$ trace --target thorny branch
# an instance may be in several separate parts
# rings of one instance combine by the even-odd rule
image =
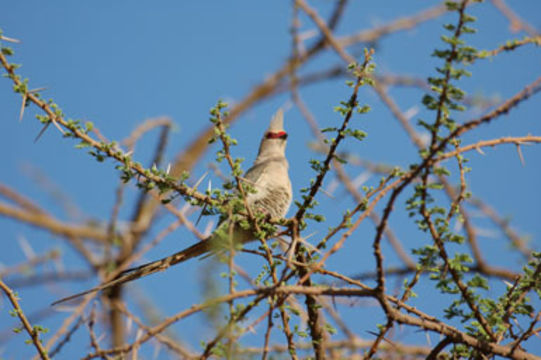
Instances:
[[[25,330],[30,337],[32,342],[36,348],[40,356],[44,360],[48,360],[49,358],[48,354],[41,341],[39,333],[43,331],[38,327],[31,325],[19,304],[17,295],[0,279],[0,288],[5,294],[8,298],[12,305],[15,316],[19,318]]]
[[[296,342],[299,332],[287,304],[294,304],[299,294],[306,298],[306,311],[299,318],[310,329],[310,345],[317,359],[354,353],[363,348],[365,358],[401,353],[434,359],[451,345],[463,344],[481,353],[516,359],[540,359],[524,349],[523,344],[540,330],[536,329],[541,313],[530,313],[528,322],[518,332],[512,322],[516,310],[536,285],[536,280],[519,285],[524,275],[510,269],[493,267],[485,262],[476,240],[471,217],[466,208],[469,201],[476,205],[499,226],[529,261],[535,255],[510,228],[508,223],[481,202],[467,199],[466,171],[462,157],[465,152],[506,144],[520,146],[541,142],[541,136],[500,137],[461,145],[454,141],[462,135],[501,117],[541,89],[541,77],[495,109],[476,119],[465,121],[443,137],[434,130],[430,135],[429,150],[416,165],[406,171],[385,168],[386,177],[362,196],[338,159],[345,158],[339,150],[353,110],[357,104],[357,93],[362,79],[377,80],[372,88],[401,124],[417,147],[423,149],[426,145],[390,96],[387,90],[401,84],[412,85],[427,90],[427,83],[411,77],[364,74],[362,70],[370,59],[369,54],[355,72],[356,81],[342,125],[328,147],[323,146],[326,156],[322,166],[297,212],[289,223],[289,234],[293,239],[295,258],[278,255],[263,241],[263,251],[244,250],[263,258],[267,267],[265,286],[253,285],[249,290],[239,290],[232,284],[234,264],[230,262],[230,293],[195,305],[152,326],[147,325],[128,310],[119,293],[118,302],[107,304],[117,312],[120,327],[128,317],[140,328],[128,345],[119,340],[110,350],[101,348],[94,332],[95,313],[93,308],[87,324],[93,351],[84,358],[106,358],[116,355],[137,357],[142,345],[155,339],[180,355],[190,358],[195,354],[179,347],[161,333],[180,320],[218,304],[230,304],[230,319],[205,346],[200,358],[210,357],[224,337],[228,339],[230,348],[229,356],[248,352],[261,354],[263,359],[286,349],[294,360],[308,345]],[[450,203],[446,216],[447,222],[458,213],[464,218],[464,227],[476,262],[464,275],[479,273],[513,281],[507,292],[503,316],[505,326],[494,332],[475,300],[470,298],[468,286],[450,266],[450,256],[429,213],[421,211],[445,265],[473,313],[491,340],[487,342],[407,304],[417,285],[427,273],[410,259],[390,232],[388,222],[399,194],[412,184],[431,185],[436,178],[443,184]],[[140,194],[128,231],[119,231],[118,220],[126,188],[120,184],[108,228],[67,223],[57,219],[32,201],[6,186],[0,186],[0,194],[11,203],[0,203],[0,214],[66,238],[106,280],[113,278],[180,225],[185,226],[199,238],[203,237],[180,210],[170,204],[164,205],[177,219],[141,249],[135,249],[155,222],[157,206],[164,197],[161,192],[153,190]],[[298,11],[302,10],[320,30],[322,36],[305,50],[297,34],[299,23],[292,25],[293,45],[292,55],[279,70],[267,78],[235,106],[221,124],[229,124],[254,105],[288,89],[300,110],[307,114],[307,106],[301,99],[299,87],[346,74],[342,66],[321,72],[297,75],[295,71],[329,48],[348,64],[356,61],[345,48],[360,43],[377,43],[383,36],[414,27],[448,11],[443,5],[367,30],[339,37],[332,33],[345,11],[346,1],[338,1],[327,23],[305,0],[293,0],[294,21],[298,21]],[[155,184],[198,204],[220,205],[212,198],[177,180],[182,172],[192,168],[206,148],[211,128],[196,138],[165,173],[146,168],[131,160],[134,145],[145,132],[157,126],[162,127],[161,138],[153,162],[159,166],[172,120],[164,118],[148,121],[124,141],[125,151],[96,131],[97,141],[86,130],[71,123],[52,105],[39,97],[39,90],[27,90],[26,85],[15,73],[15,66],[7,61],[6,54],[1,53],[0,61],[23,98],[20,117],[29,103],[37,105],[46,115],[46,124],[53,124],[64,134],[70,134],[133,172],[139,184]],[[331,168],[355,201],[356,207],[349,212],[313,247],[301,238],[301,229],[318,192],[322,190]],[[373,341],[365,341],[355,336],[329,304],[325,310],[348,338],[345,342],[331,341],[319,306],[329,300],[334,305],[343,298],[376,300],[388,319]],[[374,243],[375,271],[362,278],[376,279],[374,288],[341,273],[324,268],[327,260],[338,252],[367,216],[371,217],[377,225]],[[84,312],[94,295],[89,294],[41,349],[32,339],[40,357],[57,342],[56,354],[86,319]],[[254,327],[264,318],[267,324],[262,348],[251,349],[232,347],[245,333],[232,331],[233,326],[263,307],[265,313],[252,323]],[[504,51],[510,52],[530,43],[539,44],[538,32],[522,20],[501,0],[491,1],[511,21],[513,28],[526,30],[531,37],[506,43],[494,50],[479,53],[477,57],[497,56]],[[413,347],[390,340],[396,324],[404,324],[438,334],[444,338],[434,346]],[[124,242],[125,250],[121,257],[115,258],[110,251],[106,258],[119,260],[119,267],[107,273],[88,247],[110,247],[115,237]],[[431,168],[453,157],[458,161],[459,185],[457,189],[443,177],[433,176]],[[382,234],[386,234],[405,264],[406,268],[383,268]],[[392,274],[400,276],[411,275],[400,296],[392,296],[385,283]],[[336,279],[352,287],[318,286],[314,280]],[[287,346],[273,345],[271,330],[284,332]],[[441,92],[435,129],[445,120],[440,110],[447,91],[445,85]],[[222,137],[226,158],[233,171],[236,166],[229,152],[227,141]],[[251,301],[240,311],[233,311],[232,305],[241,299]],[[246,200],[240,177],[234,176],[241,199]],[[331,239],[341,233],[340,237],[326,253],[321,252]],[[387,197],[381,218],[376,213],[376,205]],[[253,212],[246,206],[245,217],[257,227]],[[34,266],[49,258],[35,257],[27,265]],[[468,2],[463,0],[459,13],[461,19]],[[274,324],[273,318],[279,311],[281,326]],[[281,264],[286,264],[282,276],[278,277],[277,270]],[[23,267],[17,266],[0,273],[17,272]],[[456,55],[456,48],[451,49],[448,65]],[[457,39],[463,26],[459,23],[454,34]],[[539,279],[539,265],[531,276]],[[1,41],[13,41],[9,37],[1,36]],[[512,341],[504,343],[507,333]]]

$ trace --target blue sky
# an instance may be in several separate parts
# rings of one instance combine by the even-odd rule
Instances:
[[[290,1],[252,2],[193,1],[189,2],[68,1],[44,2],[35,0],[5,3],[0,14],[0,26],[6,36],[20,39],[13,61],[23,65],[18,72],[29,79],[30,88],[47,87],[43,95],[58,103],[68,117],[92,121],[108,139],[120,140],[145,119],[163,115],[171,117],[178,126],[169,141],[166,154],[170,160],[208,125],[208,111],[220,98],[233,104],[246,96],[255,85],[279,68],[290,54]],[[0,80],[0,149],[2,164],[0,181],[24,194],[62,220],[98,219],[106,222],[111,214],[118,174],[110,160],[101,165],[51,127],[36,144],[33,140],[40,130],[34,106],[27,109],[23,121],[18,123],[20,101],[7,79]],[[513,145],[467,154],[473,171],[466,177],[471,191],[507,217],[518,232],[531,238],[532,248],[541,249],[540,201],[541,151],[538,146],[522,146],[526,165],[522,165]],[[291,105],[288,94],[279,95],[249,109],[230,129],[239,144],[233,154],[246,158],[245,169],[252,162],[262,133],[272,113],[280,106],[286,107],[286,127],[289,133],[288,155],[296,197],[313,175],[307,160],[320,157],[306,147],[313,138],[299,111]],[[377,45],[375,59],[377,72],[422,77],[433,76],[440,61],[430,56],[435,47],[444,46],[439,40],[443,23],[456,20],[454,16],[447,15],[413,29],[383,38]],[[374,111],[356,118],[357,126],[369,133],[364,143],[346,142],[343,148],[361,158],[404,167],[417,160],[417,154],[403,130],[371,90],[361,90],[359,101],[370,105]],[[468,94],[506,100],[540,75],[540,49],[530,45],[491,60],[479,61],[470,69],[474,75],[459,84]],[[165,315],[173,314],[201,300],[200,275],[209,262],[202,261],[179,266],[133,285],[149,294]],[[59,247],[64,253],[62,263],[69,269],[86,269],[65,241],[1,217],[0,227],[4,233],[0,263],[6,267],[25,260],[25,242],[37,253]],[[337,31],[340,36],[419,12],[427,3],[392,0],[384,2],[351,2]],[[539,95],[488,126],[466,135],[465,145],[482,139],[541,134]],[[322,127],[338,124],[341,118],[332,108],[351,94],[341,78],[302,88],[301,94]],[[346,244],[344,254],[328,261],[329,268],[351,274],[374,270],[371,243],[375,226],[366,222]],[[480,49],[492,49],[510,39],[521,38],[525,33],[510,34],[508,21],[488,3],[473,7],[479,33],[465,39]],[[486,258],[493,264],[518,270],[520,257],[510,252],[502,235],[485,219],[478,216],[476,225],[483,234],[480,241]],[[25,307],[34,312],[62,295],[96,284],[96,278],[83,283],[19,289]],[[390,224],[407,248],[415,247],[427,240],[402,210],[409,193],[402,195]],[[418,113],[413,119],[434,117],[421,106],[422,91],[410,88],[393,88],[390,92],[402,110]],[[194,316],[174,329],[194,350],[209,331],[202,316]],[[159,258],[194,242],[194,237],[180,229],[145,256],[145,260]],[[332,200],[320,194],[321,209],[331,223],[338,221],[343,209],[354,206],[340,187]],[[382,314],[369,314],[364,308],[344,306],[345,317],[353,320],[353,330],[368,338],[373,328],[361,328],[360,319],[381,321]],[[526,0],[512,4],[519,15],[540,29],[540,1]],[[8,359],[31,352],[21,338],[0,345],[0,355]],[[158,135],[154,130],[138,145],[134,158],[148,163]],[[338,56],[328,51],[298,71],[302,74],[341,62]],[[212,146],[192,173],[195,180],[207,170],[217,148]],[[138,190],[130,186],[120,216],[128,219]],[[82,216],[59,205],[59,192],[76,204]],[[310,1],[325,18],[330,13],[332,1]],[[42,320],[43,324],[55,330],[65,313]],[[421,298],[415,303],[437,314],[438,305]],[[47,177],[56,188],[52,191],[35,180],[37,173]],[[303,15],[301,31],[317,31],[312,22]],[[479,114],[474,110],[456,115],[458,121],[468,120]],[[249,269],[257,269],[257,265],[245,255],[238,261]],[[67,358],[80,354],[76,346],[70,346],[61,354]],[[7,324],[6,302],[0,304],[0,323]],[[263,328],[259,326],[257,335],[246,336],[246,342],[260,346],[257,339]],[[386,247],[388,265],[401,264]],[[155,233],[167,226],[172,219],[165,218],[155,226]],[[347,171],[354,178],[365,170],[352,166]],[[375,185],[380,175],[371,176],[366,184]],[[83,343],[85,336],[77,335],[73,344]],[[313,226],[320,236],[326,227]],[[424,344],[412,333],[408,339]],[[215,176],[212,185],[220,184]],[[199,227],[204,230],[206,218]]]

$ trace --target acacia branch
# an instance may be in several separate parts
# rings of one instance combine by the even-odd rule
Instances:
[[[81,225],[70,225],[62,222],[45,213],[35,212],[31,212],[10,206],[4,203],[0,202],[0,215],[7,217],[41,228],[54,234],[68,238],[82,238],[92,240],[101,243],[105,243],[108,238],[108,234],[104,231],[93,227]]]
[[[27,332],[30,337],[32,342],[36,348],[38,352],[40,357],[44,360],[50,360],[46,350],[43,346],[39,336],[40,331],[38,327],[34,326],[33,328],[28,320],[19,304],[17,295],[0,279],[0,288],[6,295],[10,301],[13,307],[15,315],[20,319],[26,332]]]

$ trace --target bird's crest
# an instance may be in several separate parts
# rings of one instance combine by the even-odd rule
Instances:
[[[274,115],[271,120],[268,130],[267,129],[268,132],[277,133],[284,131],[283,122],[283,110],[280,108]]]

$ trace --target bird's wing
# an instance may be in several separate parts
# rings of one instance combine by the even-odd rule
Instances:
[[[266,196],[266,188],[263,180],[267,177],[268,168],[265,163],[261,163],[253,166],[245,173],[243,178],[247,184],[255,188],[256,192],[247,194],[247,199],[249,206],[253,205],[257,200]]]

